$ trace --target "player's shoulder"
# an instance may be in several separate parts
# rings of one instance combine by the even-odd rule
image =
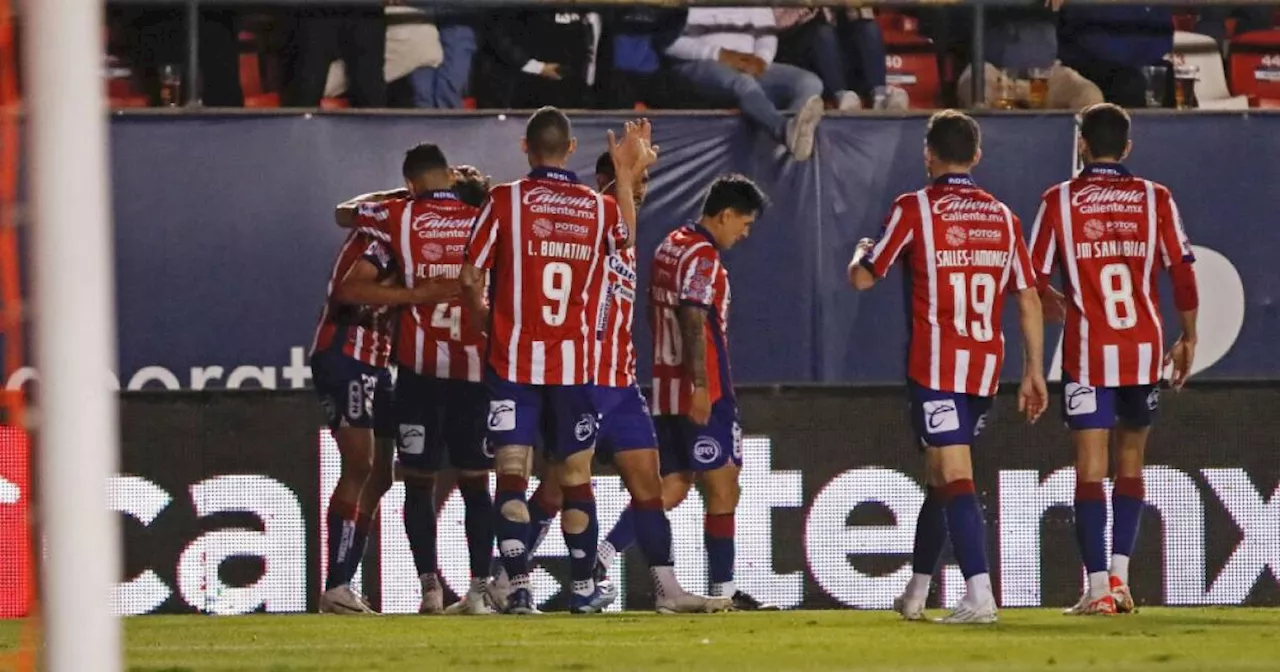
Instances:
[[[357,204],[356,208],[358,216],[380,222],[385,222],[402,213],[404,208],[411,202],[407,199],[391,199],[391,200],[364,202]]]
[[[901,208],[907,212],[911,212],[913,208],[917,208],[922,194],[927,200],[928,194],[928,189],[920,189],[901,193],[894,199],[892,208]]]
[[[1172,190],[1165,185],[1159,182],[1134,175],[1134,179],[1145,185],[1150,185],[1157,198],[1172,198]]]
[[[1074,181],[1075,180],[1068,180],[1066,181],[1058,182],[1048,187],[1042,194],[1041,201],[1048,201],[1059,198],[1063,189],[1069,190]]]

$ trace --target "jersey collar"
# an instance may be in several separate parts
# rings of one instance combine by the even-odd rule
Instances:
[[[964,187],[976,188],[977,184],[969,174],[959,173],[951,173],[939,176],[933,181],[934,186],[941,186]]]
[[[1112,177],[1114,178],[1131,176],[1130,171],[1123,165],[1119,163],[1092,163],[1085,166],[1082,171],[1081,176],[1088,177]]]
[[[453,201],[460,200],[454,191],[450,190],[430,190],[417,195],[417,200],[430,200]]]
[[[703,237],[710,243],[718,249],[720,248],[713,234],[706,228],[697,222],[690,222],[690,227],[694,232]]]
[[[578,176],[574,172],[567,169],[543,167],[539,167],[533,169],[527,176],[534,179],[547,179],[570,183],[580,183]]]

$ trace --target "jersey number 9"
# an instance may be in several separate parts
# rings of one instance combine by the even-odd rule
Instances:
[[[553,305],[542,305],[542,316],[546,324],[555,327],[563,325],[566,321],[572,284],[572,269],[568,264],[561,262],[550,262],[544,268],[542,282],[543,294]]]

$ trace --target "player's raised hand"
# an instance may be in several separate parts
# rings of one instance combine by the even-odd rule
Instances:
[[[1174,390],[1180,390],[1185,384],[1190,375],[1191,368],[1193,364],[1196,342],[1182,335],[1166,355],[1164,364],[1168,367],[1171,363],[1173,367],[1170,383]]]
[[[711,413],[711,403],[708,390],[704,387],[695,387],[692,393],[691,397],[689,410],[687,416],[693,423],[699,426],[704,426],[708,424]]]
[[[1066,299],[1062,292],[1050,285],[1046,285],[1045,290],[1040,294],[1044,319],[1048,322],[1059,323],[1065,322],[1067,308]]]
[[[637,145],[637,162],[632,169],[634,173],[639,174],[656,162],[659,148],[652,143],[652,124],[646,117],[631,123],[630,131],[634,134]]]
[[[1038,372],[1024,375],[1020,388],[1018,407],[1020,412],[1024,414],[1029,423],[1035,423],[1048,407],[1048,397],[1047,386],[1044,376]]]
[[[412,292],[415,304],[433,304],[451,300],[460,294],[460,283],[456,280],[436,280],[426,281],[413,287]]]

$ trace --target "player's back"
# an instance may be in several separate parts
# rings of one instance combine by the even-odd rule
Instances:
[[[918,384],[935,390],[987,396],[995,393],[1004,356],[1002,329],[1003,295],[1012,281],[1017,288],[1026,288],[1032,281],[1029,261],[1019,223],[1008,207],[963,175],[944,176],[925,189],[898,197],[893,217],[911,229],[903,251],[909,254],[912,330],[907,375]]]
[[[381,367],[387,365],[391,349],[391,324],[395,312],[384,306],[366,306],[338,303],[332,299],[334,291],[355,265],[366,257],[377,257],[379,270],[385,270],[390,262],[385,248],[376,239],[358,231],[351,231],[343,242],[331,271],[326,290],[326,297],[311,348],[311,355],[328,350],[339,350],[342,354],[368,364]]]
[[[1191,254],[1169,192],[1164,186],[1134,176],[1117,164],[1091,165],[1078,177],[1047,190],[1034,236],[1034,256],[1038,269],[1047,273],[1057,258],[1062,264],[1068,306],[1063,358],[1064,370],[1080,384],[1115,386],[1151,384],[1159,379],[1163,340],[1155,271],[1171,264],[1171,254],[1180,261]]]
[[[604,257],[619,238],[619,216],[617,206],[590,188],[578,183],[570,172],[555,170],[535,170],[529,177],[494,188],[473,232],[473,262],[483,266],[486,255],[494,254],[489,363],[501,377],[520,383],[577,385],[590,382],[593,347],[589,347],[593,312],[588,315],[588,287],[598,282]]]

